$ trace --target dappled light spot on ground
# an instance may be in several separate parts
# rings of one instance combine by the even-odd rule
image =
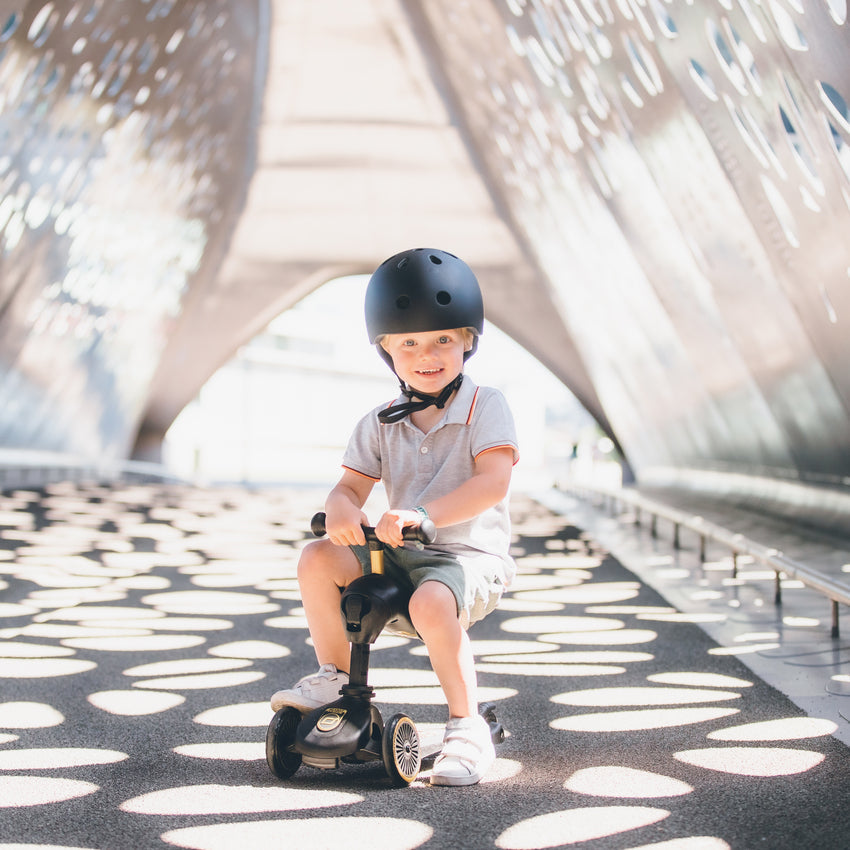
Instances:
[[[525,633],[544,636],[544,639],[550,639],[550,632],[592,632],[623,629],[625,624],[619,620],[594,617],[570,616],[555,616],[539,617],[529,616],[509,619],[502,623],[502,630],[511,633]]]
[[[162,840],[175,846],[197,850],[231,850],[235,847],[267,847],[320,848],[340,847],[340,836],[344,834],[344,850],[374,850],[377,845],[383,850],[414,850],[429,840],[433,833],[432,828],[420,822],[402,818],[382,817],[332,817],[324,818],[256,821],[194,827],[172,830],[162,834]]]
[[[693,792],[693,787],[679,780],[652,772],[619,766],[598,766],[577,771],[566,781],[564,787],[568,790],[578,793],[594,796],[624,798],[647,798],[681,796]]]
[[[90,782],[61,778],[34,776],[1,775],[0,780],[0,808],[12,808],[36,806],[60,802],[82,797],[99,791],[99,786]]]
[[[288,615],[267,619],[264,623],[265,627],[280,629],[292,629],[302,631],[306,631],[307,627],[306,617],[302,615],[294,615],[291,611]]]
[[[233,628],[233,621],[215,618],[190,616],[186,617],[174,616],[166,616],[159,619],[144,622],[145,627],[153,632],[196,631],[214,631],[227,630]],[[101,625],[118,625],[107,622]]]
[[[714,647],[708,650],[708,655],[723,656],[740,656],[759,653],[772,649],[776,649],[781,645],[777,642],[762,643],[745,646],[721,647]]]
[[[521,571],[517,577],[516,581],[520,580],[525,571],[544,569],[548,571],[553,571],[552,575],[558,577],[568,577],[572,571],[592,569],[601,565],[601,561],[599,557],[578,552],[573,553],[552,551],[546,554],[532,555],[524,555],[517,559],[521,566]],[[517,587],[522,587],[520,582]]]
[[[549,600],[569,604],[583,605],[612,603],[637,598],[641,586],[635,582],[629,582],[603,583],[583,585],[577,587],[527,591],[516,594],[521,599],[536,601],[544,601]]]
[[[534,677],[550,677],[554,676],[565,677],[587,677],[613,675],[624,673],[626,668],[614,666],[571,664],[544,664],[536,665],[529,663],[500,664],[496,663],[477,663],[476,668],[479,672]]]
[[[6,659],[0,658],[0,678],[19,679],[51,678],[75,675],[92,670],[97,666],[95,662],[81,659]]]
[[[544,591],[550,591],[555,588],[570,587],[582,584],[582,582],[592,579],[592,573],[581,570],[573,570],[567,575],[556,576],[548,569],[545,573],[541,572],[530,573],[524,572],[518,573],[511,584],[509,590],[513,596],[522,596],[529,592]],[[526,561],[522,560],[523,567],[527,566]]]
[[[133,682],[132,687],[142,689],[185,690],[224,688],[241,686],[265,678],[266,674],[260,671],[241,671],[239,672],[215,673],[157,678],[149,679]]]
[[[99,709],[108,713],[120,716],[143,716],[161,713],[177,706],[185,702],[185,697],[177,694],[150,691],[112,690],[93,693],[87,697],[89,703]]]
[[[734,677],[710,673],[694,672],[673,672],[654,674],[647,677],[648,681],[664,684],[680,686],[729,688],[747,688],[752,687],[753,682]]]
[[[99,621],[108,619],[125,627],[129,625],[136,626],[143,625],[147,628],[145,621],[165,617],[164,613],[147,608],[137,607],[97,606],[86,606],[80,605],[67,608],[61,608],[51,612],[42,614],[34,618],[34,622],[45,622],[51,620],[59,620],[77,622],[84,622]]]
[[[369,684],[377,688],[387,688],[394,687],[403,688],[439,686],[439,680],[431,668],[419,670],[407,668],[384,668],[371,666],[368,674]]]
[[[571,809],[540,815],[518,822],[503,832],[496,840],[496,847],[502,850],[541,850],[558,847],[567,844],[574,844],[615,835],[655,823],[669,816],[669,811],[662,809],[643,807],[612,806]]]
[[[131,652],[170,651],[198,646],[205,642],[206,638],[196,635],[150,635],[135,637],[86,638],[74,638],[63,640],[63,645],[81,649],[109,652]]]
[[[531,638],[527,640],[476,640],[473,633],[471,642],[473,651],[476,657],[491,654],[515,653],[519,654],[535,652],[537,653],[554,652],[560,648],[557,644],[544,642]],[[427,649],[421,642],[417,642],[410,650],[411,655],[423,657],[427,657]]]
[[[270,641],[256,640],[248,640],[224,644],[208,649],[208,655],[224,658],[265,659],[283,658],[291,654],[291,650],[287,647]]]
[[[403,705],[445,705],[446,700],[442,690],[439,686],[428,688],[381,688],[376,695],[376,700],[382,704]],[[503,700],[517,695],[516,689],[489,687],[479,684],[478,693],[480,702]]]
[[[676,727],[705,722],[738,713],[738,708],[699,708],[648,709],[644,710],[604,712],[569,716],[553,720],[549,724],[551,728],[564,731],[603,732],[612,732],[635,731]]]
[[[518,598],[508,595],[503,597],[499,604],[499,609],[506,612],[529,613],[538,613],[551,612],[563,610],[564,606],[561,602],[554,602],[534,601]]]
[[[507,653],[503,655],[485,655],[481,657],[481,661],[490,662],[541,664],[600,664],[604,665],[623,664],[652,660],[654,656],[648,653],[613,650],[578,650],[576,651],[554,651],[543,653]],[[558,650],[557,646],[553,645],[553,649]]]
[[[717,837],[704,835],[702,836],[692,836],[672,839],[660,842],[630,847],[626,850],[732,850],[727,842]]]
[[[601,631],[552,632],[541,635],[546,640],[561,644],[622,646],[633,645],[652,642],[658,638],[657,632],[650,630],[622,628],[618,630]]]
[[[796,740],[831,735],[838,727],[833,721],[811,717],[792,717],[747,724],[714,731],[707,735],[707,739],[727,741],[765,741]]]
[[[137,636],[149,635],[153,633],[147,621],[143,627],[135,627],[124,628],[107,624],[89,625],[78,625],[47,623],[34,623],[20,630],[19,636],[55,639],[90,637]]]
[[[13,701],[0,704],[0,727],[7,729],[30,729],[47,728],[57,726],[64,722],[65,718],[58,710],[47,704],[24,701]]]
[[[673,623],[714,623],[725,622],[729,617],[723,613],[677,613],[667,613],[649,614],[645,613],[636,615],[637,620],[645,621],[670,622]]]
[[[209,784],[205,785],[189,785],[163,789],[138,796],[123,802],[119,807],[121,811],[152,815],[207,815],[242,814],[303,809],[314,809],[355,804],[363,800],[362,795],[329,790],[310,790],[290,787],[274,786],[268,787],[244,785]],[[240,842],[238,846],[251,846]]]
[[[173,751],[177,754],[192,758],[211,760],[234,761],[265,761],[265,749],[263,741],[259,740],[254,742],[246,743],[237,742],[182,745],[175,747]]]
[[[268,701],[261,702],[227,705],[203,711],[193,718],[194,722],[204,726],[229,727],[267,727],[273,715]]]
[[[239,669],[250,665],[250,661],[238,659],[224,659],[200,658],[198,659],[182,659],[149,663],[129,668],[124,671],[125,676],[133,677],[154,676],[169,676],[215,672]]]
[[[675,705],[740,699],[741,695],[733,692],[709,690],[690,688],[654,687],[620,687],[618,688],[600,688],[568,692],[552,696],[552,701],[558,704],[580,706],[628,706]]]
[[[115,579],[112,584],[121,588],[132,590],[165,590],[172,586],[172,582],[168,579],[161,576],[141,575]]]
[[[781,748],[762,748],[728,747],[684,751],[673,754],[676,759],[695,766],[724,773],[748,776],[768,777],[792,775],[808,771],[823,761],[823,754],[804,750]]]
[[[481,781],[482,785],[494,783],[516,776],[523,770],[523,766],[521,762],[516,760],[497,757],[493,765]]]
[[[0,751],[0,770],[36,770],[110,764],[125,761],[128,757],[126,753],[104,749],[78,748],[44,748]]]
[[[202,614],[235,616],[245,614],[254,614],[271,612],[279,610],[281,606],[268,602],[268,597],[262,594],[201,590],[199,591],[178,591],[151,595],[143,598],[141,602],[161,612],[177,614]]]
[[[73,649],[53,646],[10,641],[3,641],[0,645],[0,658],[46,658],[65,657],[75,654]]]

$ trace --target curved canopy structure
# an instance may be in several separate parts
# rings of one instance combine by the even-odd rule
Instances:
[[[850,56],[846,0],[717,3],[615,0],[255,0],[124,0],[120,3],[0,0],[0,448],[61,451],[93,458],[151,457],[174,417],[234,350],[307,292],[342,273],[371,271],[385,257],[411,246],[441,247],[467,259],[481,280],[488,319],[513,336],[565,382],[619,445],[638,480],[757,490],[778,480],[816,486],[823,495],[846,497],[850,478],[850,112]]]

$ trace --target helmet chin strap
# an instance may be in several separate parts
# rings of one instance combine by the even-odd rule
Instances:
[[[426,408],[433,405],[439,409],[443,409],[451,396],[461,385],[464,375],[461,373],[437,395],[422,393],[401,383],[401,392],[409,401],[395,404],[379,412],[378,419],[383,424],[390,424],[400,421],[412,413]]]

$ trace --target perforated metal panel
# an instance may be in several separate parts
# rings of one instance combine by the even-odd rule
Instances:
[[[242,199],[253,143],[250,118],[255,101],[255,69],[258,26],[255,4],[215,0],[179,4],[173,0],[76,0],[72,2],[0,2],[0,446],[51,449],[110,459],[128,453],[161,349],[193,283],[212,273]]]
[[[695,2],[655,0],[500,0],[462,3],[432,0],[427,6],[434,45],[495,193],[503,200],[556,291],[557,307],[581,351],[605,410],[637,473],[647,479],[662,467],[749,470],[839,482],[850,473],[850,344],[850,117],[850,41],[845,0],[802,3],[787,0]]]
[[[545,333],[523,334],[527,346],[564,376],[578,375],[618,438],[642,480],[697,470],[748,472],[845,485],[850,477],[850,382],[848,332],[850,317],[850,56],[846,0],[673,0],[405,0],[412,31],[382,25],[381,14],[394,0],[364,0],[358,24],[372,37],[398,38],[401,55],[411,56],[408,36],[426,52],[500,210],[540,271],[533,299],[514,314],[526,315],[550,293]],[[152,370],[179,371],[205,327],[201,306],[216,298],[215,278],[251,173],[254,119],[264,90],[258,48],[265,39],[263,2],[136,0],[25,3],[0,0],[0,446],[35,446],[118,458],[128,451],[149,395]],[[293,293],[322,268],[322,258],[290,252],[286,269],[260,250],[254,268],[238,267],[222,304],[236,303],[242,271],[271,288],[279,277]],[[322,6],[274,0],[273,13],[294,46],[299,25],[319,34]],[[551,362],[552,316],[568,330],[583,363],[576,370]],[[512,262],[493,286],[491,303],[506,317],[523,286],[511,287]],[[296,59],[275,65],[277,91],[303,96]],[[160,358],[175,325],[194,315],[177,353]],[[276,143],[285,138],[287,109],[273,103]],[[282,237],[264,228],[254,241]],[[561,357],[574,355],[562,334]],[[168,423],[156,420],[154,440]]]

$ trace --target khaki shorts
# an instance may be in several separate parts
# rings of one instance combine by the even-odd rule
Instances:
[[[384,572],[402,585],[408,587],[411,592],[426,581],[437,581],[448,587],[455,596],[460,623],[465,629],[495,609],[506,588],[504,577],[505,566],[502,560],[496,556],[485,553],[466,555],[456,555],[425,548],[405,547],[399,548],[386,547],[384,551]],[[352,550],[367,572],[370,564],[370,554],[367,546],[350,546]]]

